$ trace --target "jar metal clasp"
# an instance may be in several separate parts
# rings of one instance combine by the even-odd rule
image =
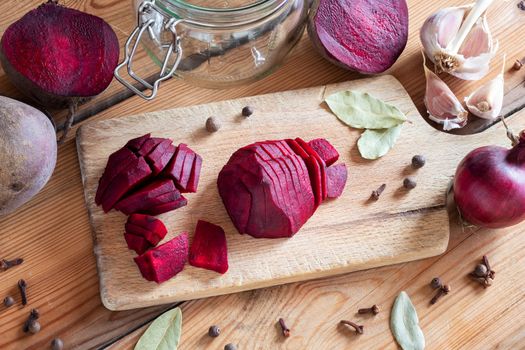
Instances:
[[[157,94],[160,83],[172,77],[177,68],[180,63],[182,57],[181,38],[177,35],[176,26],[185,19],[166,18],[162,12],[156,7],[153,0],[146,0],[141,3],[138,10],[137,26],[130,35],[125,44],[125,59],[115,68],[114,75],[117,80],[129,89],[139,96],[147,100],[152,100]],[[158,77],[151,83],[140,77],[133,71],[133,59],[139,43],[143,34],[147,31],[153,40],[155,35],[152,32],[152,27],[157,21],[153,18],[146,19],[145,15],[152,10],[157,11],[165,20],[164,29],[170,31],[173,35],[173,41],[168,45],[163,45],[166,51]],[[140,84],[138,88],[121,76],[119,72],[123,67],[127,68],[128,75]],[[171,57],[175,57],[174,62],[171,67],[168,67]],[[152,92],[147,93],[148,89]],[[141,86],[144,91],[141,91]]]

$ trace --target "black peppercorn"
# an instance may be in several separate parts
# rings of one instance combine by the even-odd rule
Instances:
[[[247,117],[251,116],[254,112],[254,111],[253,107],[249,106],[245,106],[242,110],[242,116]]]
[[[230,343],[226,345],[225,344],[224,350],[237,350],[237,348],[234,344]]]
[[[409,178],[405,178],[403,182],[403,186],[407,189],[414,189],[417,185],[416,181],[412,178],[408,177]]]
[[[426,160],[424,156],[422,155],[415,155],[412,159],[412,164],[413,168],[420,168],[424,166],[426,162]]]
[[[486,266],[487,265],[482,264],[478,264],[475,268],[474,273],[477,277],[485,277],[487,274],[488,270]]]
[[[13,305],[14,305],[15,301],[13,297],[9,296],[5,297],[3,302],[5,307],[9,307]]]
[[[64,344],[62,340],[58,338],[56,338],[52,340],[51,345],[51,349],[54,350],[62,350],[64,346]]]
[[[434,277],[436,278],[433,278],[430,284],[430,285],[433,289],[437,289],[442,287],[442,282],[440,278],[438,277]]]
[[[211,337],[217,337],[219,336],[221,331],[219,327],[215,325],[214,325],[209,328],[208,335]]]
[[[29,332],[33,334],[35,334],[39,332],[41,328],[41,326],[39,322],[35,320],[33,320],[29,323],[28,328]]]

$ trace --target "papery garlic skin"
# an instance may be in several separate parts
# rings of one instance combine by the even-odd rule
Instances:
[[[468,110],[473,114],[478,117],[489,120],[494,120],[498,118],[501,112],[504,94],[504,66],[505,58],[503,58],[503,62],[502,71],[492,80],[476,89],[472,94],[465,98],[465,100]]]
[[[473,5],[444,8],[427,18],[420,31],[420,37],[426,54],[436,66],[438,71],[443,71],[464,80],[479,80],[488,73],[491,60],[497,51],[498,45],[494,43],[484,13],[493,0],[479,0]]]
[[[429,114],[429,118],[437,123],[442,124],[445,131],[462,127],[466,125],[468,113],[463,107],[461,103],[443,80],[442,80],[434,73],[427,68],[424,61],[424,67],[426,79],[426,91],[424,99],[424,103]]]

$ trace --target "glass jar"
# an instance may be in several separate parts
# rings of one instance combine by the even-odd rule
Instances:
[[[196,85],[208,88],[223,88],[253,82],[266,76],[282,63],[284,59],[302,35],[309,6],[311,0],[146,0],[135,2],[138,24],[126,42],[125,59],[115,70],[115,77],[139,96],[149,100],[155,98],[160,83],[174,75]],[[149,56],[160,68],[160,73],[151,83],[138,76],[133,69],[133,61],[140,42]],[[119,72],[123,67],[127,68],[128,75],[140,84],[138,88],[122,77]]]

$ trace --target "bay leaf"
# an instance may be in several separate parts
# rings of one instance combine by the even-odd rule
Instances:
[[[327,97],[325,101],[328,105],[333,113],[344,123],[354,128],[365,129],[387,129],[403,123],[407,121],[407,117],[396,107],[372,96],[365,92],[348,90],[334,93]]]
[[[419,325],[419,320],[415,309],[409,297],[406,292],[402,291],[397,297],[392,308],[390,322],[390,326],[394,337],[403,350],[423,350],[425,347],[425,342],[424,335]]]
[[[387,129],[380,129],[376,130],[370,129],[365,130],[361,135],[357,143],[360,154],[363,158],[372,160],[383,156],[393,147],[401,132],[402,125],[398,125]]]
[[[134,350],[176,350],[180,341],[182,322],[182,314],[180,308],[177,307],[162,314],[154,320],[141,337],[135,346]]]

